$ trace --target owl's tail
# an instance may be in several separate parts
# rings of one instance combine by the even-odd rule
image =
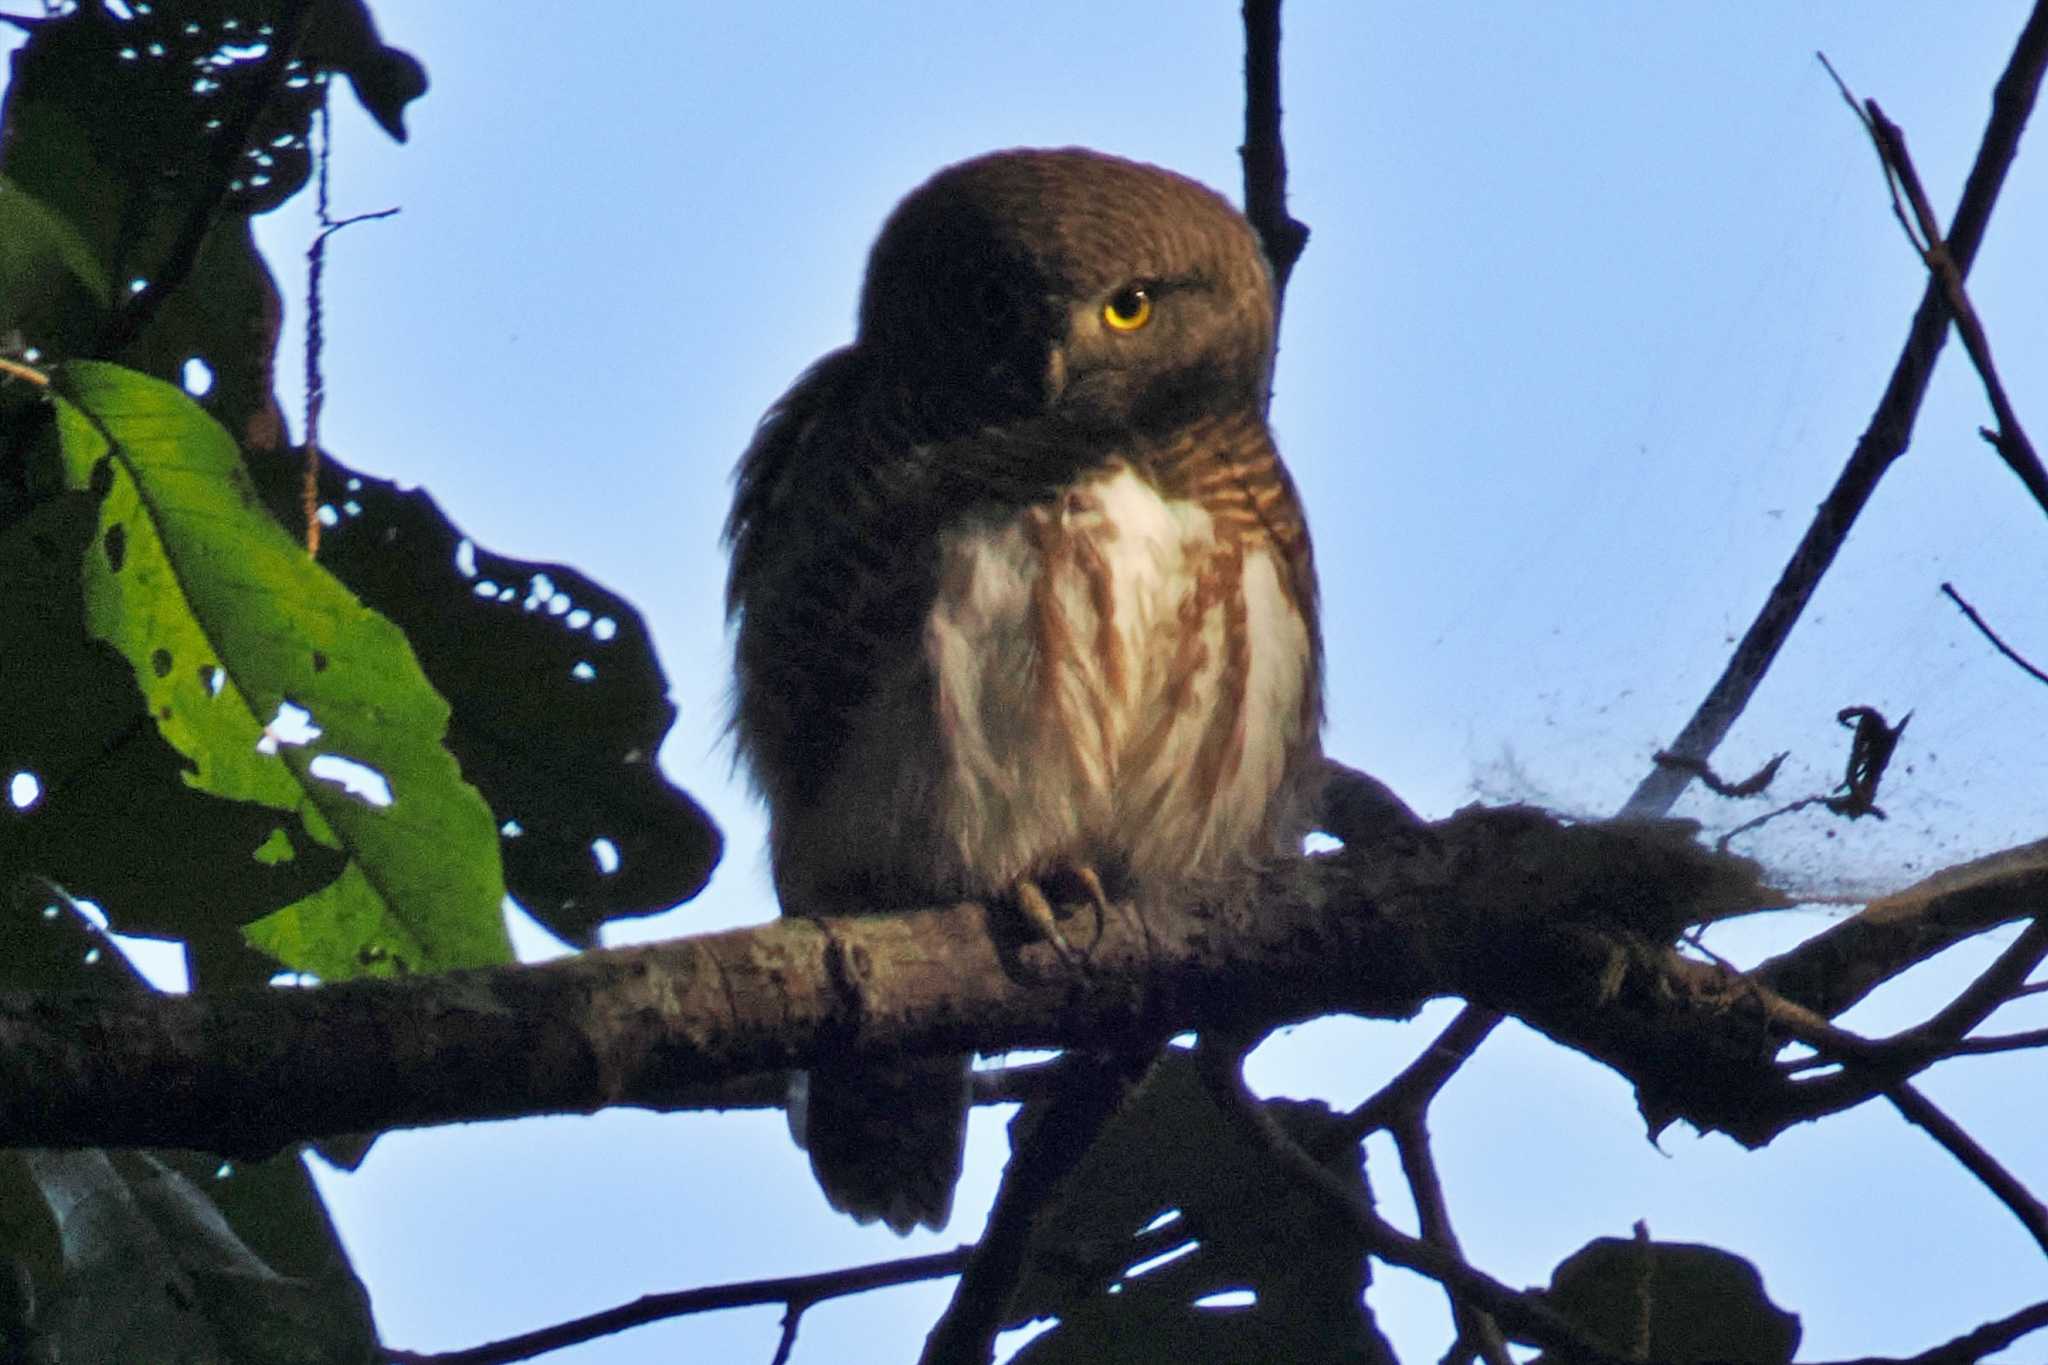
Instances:
[[[961,1169],[970,1096],[967,1056],[915,1058],[859,1069],[800,1073],[793,1079],[788,1114],[793,1137],[809,1152],[816,1177],[831,1206],[865,1224],[879,1220],[901,1235],[921,1224],[936,1231],[947,1223]]]

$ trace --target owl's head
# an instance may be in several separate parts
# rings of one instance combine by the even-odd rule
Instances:
[[[1265,409],[1276,327],[1270,271],[1252,228],[1222,197],[1182,175],[1082,149],[1002,151],[946,168],[902,201],[886,224],[870,258],[860,313],[859,348],[909,386],[943,386],[992,421],[1046,414],[1083,425],[1171,428],[1196,410]]]

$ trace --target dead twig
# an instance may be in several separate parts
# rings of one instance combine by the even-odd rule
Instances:
[[[2009,646],[1986,622],[1976,609],[1957,592],[1950,582],[1942,582],[1940,590],[1951,599],[1971,622],[1999,652],[2036,680],[2048,685],[2048,673],[2037,667]]]
[[[1869,424],[1730,661],[1668,751],[1694,759],[1708,759],[1737,719],[1795,625],[1885,471],[1905,452],[1935,363],[1945,341],[1950,310],[1940,280],[1930,279],[1890,380]],[[1946,252],[1958,278],[1967,277],[2048,66],[2048,2],[2035,5],[1995,88],[1991,115],[1950,228]],[[1660,763],[1651,770],[1624,806],[1625,816],[1650,819],[1667,813],[1694,775],[1680,767]]]
[[[1267,1151],[1272,1159],[1318,1206],[1353,1228],[1374,1256],[1437,1281],[1470,1307],[1491,1315],[1511,1339],[1537,1345],[1585,1365],[1622,1365],[1622,1361],[1586,1341],[1569,1322],[1535,1297],[1512,1289],[1468,1264],[1461,1256],[1396,1230],[1356,1196],[1333,1171],[1296,1143],[1245,1087],[1237,1054],[1230,1046],[1213,1043],[1206,1035],[1196,1053],[1199,1069],[1207,1089],[1227,1118],[1246,1138]]]
[[[1980,434],[2000,455],[2043,509],[2048,512],[2048,475],[2018,420],[1996,370],[1982,323],[1968,295],[1963,278],[1941,236],[1939,225],[1906,147],[1902,129],[1890,120],[1874,98],[1858,102],[1824,54],[1816,54],[1842,95],[1871,138],[1887,178],[1895,212],[1909,240],[1943,291],[1958,333],[1984,385],[1999,426],[1996,431],[1980,428]]]
[[[974,1248],[963,1246],[948,1252],[868,1264],[829,1272],[743,1282],[646,1296],[614,1308],[499,1341],[448,1352],[416,1352],[386,1349],[382,1357],[398,1365],[506,1365],[631,1328],[675,1317],[744,1306],[781,1303],[792,1316],[785,1319],[785,1338],[794,1341],[793,1317],[819,1302],[877,1289],[958,1274],[967,1263]]]
[[[2048,1254],[2048,1209],[2015,1177],[1957,1123],[1910,1084],[1903,1083],[1886,1091],[1886,1097],[1906,1119],[1923,1129],[2010,1210],[2044,1251]]]

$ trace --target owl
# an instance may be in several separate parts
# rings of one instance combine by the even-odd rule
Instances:
[[[818,360],[768,413],[740,463],[727,534],[736,664],[734,734],[770,814],[770,863],[784,914],[861,914],[970,898],[1011,905],[1051,934],[1053,898],[1193,895],[1299,845],[1320,753],[1321,657],[1315,574],[1305,520],[1266,423],[1277,319],[1270,272],[1252,228],[1221,196],[1180,175],[1085,149],[997,152],[944,169],[899,203],[871,250],[853,343]],[[823,1069],[793,1085],[790,1123],[833,1207],[902,1232],[945,1224],[962,1162],[969,1059],[917,1057]]]

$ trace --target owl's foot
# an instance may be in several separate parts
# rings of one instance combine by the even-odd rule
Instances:
[[[1043,879],[1022,878],[1014,885],[1012,893],[1026,925],[1042,941],[1051,942],[1070,963],[1077,956],[1060,927],[1060,920],[1067,917],[1053,899],[1056,894],[1065,903],[1069,895],[1079,894],[1075,897],[1095,910],[1098,934],[1111,903],[1102,878],[1094,865],[1072,864],[1058,869]],[[1073,906],[1067,905],[1069,915]]]

